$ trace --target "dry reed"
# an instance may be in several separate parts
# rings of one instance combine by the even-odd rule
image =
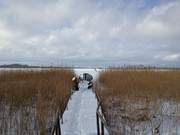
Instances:
[[[0,130],[0,134],[12,134],[10,133],[17,134],[46,134],[46,130],[51,127],[55,117],[57,111],[63,112],[67,104],[69,98],[71,94],[72,83],[71,79],[74,75],[73,70],[57,69],[50,69],[48,70],[42,70],[38,71],[32,70],[22,71],[24,70],[12,71],[0,71]]]
[[[109,125],[113,130],[113,134],[136,134],[138,124],[139,125],[146,125],[143,130],[146,130],[142,134],[145,134],[151,125],[152,132],[155,133],[154,129],[158,128],[159,133],[163,122],[166,124],[164,121],[158,122],[160,118],[162,119],[167,114],[172,120],[172,116],[179,117],[179,113],[180,107],[179,109],[180,95],[180,71],[154,71],[146,70],[142,71],[138,70],[125,71],[121,70],[108,70],[101,73],[96,83],[95,88],[96,93],[100,99],[103,112]],[[137,134],[141,134],[139,128]],[[148,127],[148,120],[151,124]],[[132,130],[127,131],[128,127]],[[172,103],[172,106],[168,105]],[[142,123],[146,121],[146,124]]]

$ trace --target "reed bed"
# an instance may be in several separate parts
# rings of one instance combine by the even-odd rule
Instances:
[[[95,86],[95,91],[100,99],[102,110],[105,117],[109,126],[112,130],[112,134],[135,135],[147,135],[156,134],[160,135],[167,134],[180,134],[180,82],[180,71],[166,71],[134,70],[128,71],[124,70],[106,70],[100,74]]]
[[[0,71],[0,134],[5,135],[24,135],[24,134],[28,135],[39,134],[46,135],[51,129],[54,122],[57,111],[63,113],[66,106],[69,98],[71,94],[72,82],[71,80],[74,75],[73,70],[57,69],[51,69],[47,70],[42,70],[38,71],[32,70]]]

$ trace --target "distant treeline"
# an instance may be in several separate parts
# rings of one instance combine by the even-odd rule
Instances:
[[[170,67],[166,66],[152,66],[138,65],[125,65],[123,66],[109,66],[108,69],[122,69],[129,70],[127,69],[133,70],[139,69],[142,70],[140,69],[145,70],[151,69],[150,70],[156,69],[159,70],[170,70],[171,69],[176,70],[180,70],[180,67],[174,67],[168,66]]]
[[[73,67],[69,67],[57,66],[32,66],[25,64],[3,64],[5,65],[0,65],[0,68],[71,68]]]
[[[172,70],[170,69],[176,70],[180,70],[180,67],[172,66],[155,66],[147,65],[149,66],[145,65],[131,65],[115,66],[99,67],[88,67],[72,66],[51,66],[53,65],[47,66],[35,66],[24,64],[3,64],[5,65],[0,65],[0,68],[66,68],[70,69],[75,68],[93,68],[97,69],[95,68],[102,69],[115,69],[130,70],[134,70],[138,69],[142,70],[140,69],[146,70],[150,69],[150,70],[154,69],[161,70]]]
[[[8,65],[4,64],[6,65],[1,65],[0,67],[3,68],[26,68],[31,67],[27,65],[15,64],[10,64]]]

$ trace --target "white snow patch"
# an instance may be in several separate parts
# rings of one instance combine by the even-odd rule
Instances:
[[[83,82],[81,83],[80,84],[80,90],[76,92],[73,94],[71,99],[68,104],[68,110],[66,110],[63,116],[64,122],[61,126],[62,134],[65,135],[97,135],[96,128],[97,130],[96,121],[96,114],[97,102],[94,94],[90,88],[88,91],[87,86],[87,82]]]

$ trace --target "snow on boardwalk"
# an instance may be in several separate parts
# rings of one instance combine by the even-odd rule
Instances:
[[[68,104],[68,108],[65,112],[63,116],[64,122],[61,126],[62,134],[63,135],[97,135],[96,128],[97,130],[96,123],[96,114],[97,102],[94,94],[91,89],[87,89],[87,82],[82,82],[84,83],[80,83],[80,90],[75,92],[72,96],[72,97]]]

